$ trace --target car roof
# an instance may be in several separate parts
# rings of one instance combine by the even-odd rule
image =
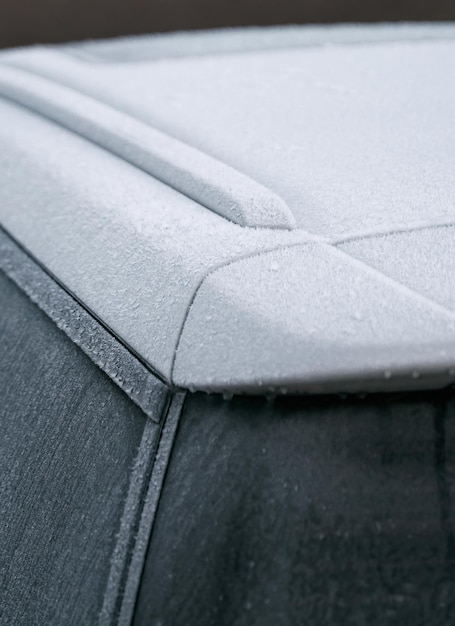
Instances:
[[[0,83],[2,127],[0,215],[3,226],[71,292],[167,381],[186,388],[234,392],[359,392],[447,386],[455,379],[455,280],[454,219],[455,93],[454,89],[455,27],[438,25],[408,26],[254,29],[135,38],[118,41],[16,50],[0,54]]]

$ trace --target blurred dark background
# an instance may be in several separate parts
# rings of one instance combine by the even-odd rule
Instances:
[[[455,0],[220,0],[0,0],[0,48],[46,42],[59,42],[91,38],[99,38],[141,33],[229,26],[345,22],[455,20]]]

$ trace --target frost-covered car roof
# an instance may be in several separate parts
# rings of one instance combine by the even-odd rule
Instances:
[[[3,227],[96,316],[169,383],[191,389],[256,393],[369,391],[440,387],[455,381],[455,175],[455,27],[448,25],[256,29],[149,37],[12,51],[0,55],[0,217]]]

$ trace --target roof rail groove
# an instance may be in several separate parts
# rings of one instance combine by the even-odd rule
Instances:
[[[250,227],[291,229],[296,226],[294,216],[284,200],[272,191],[231,167],[175,138],[91,97],[24,69],[2,64],[0,68],[0,95],[22,106],[51,120],[116,155],[197,202],[206,208],[241,226]]]

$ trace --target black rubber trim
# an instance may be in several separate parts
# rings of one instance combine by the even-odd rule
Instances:
[[[113,555],[111,569],[99,622],[99,626],[129,626],[132,622],[146,555],[152,531],[166,472],[186,394],[178,391],[173,395],[161,430],[157,430],[156,425],[149,424],[145,430],[131,479],[129,494],[126,501],[116,548]],[[147,475],[150,479],[144,485]]]

